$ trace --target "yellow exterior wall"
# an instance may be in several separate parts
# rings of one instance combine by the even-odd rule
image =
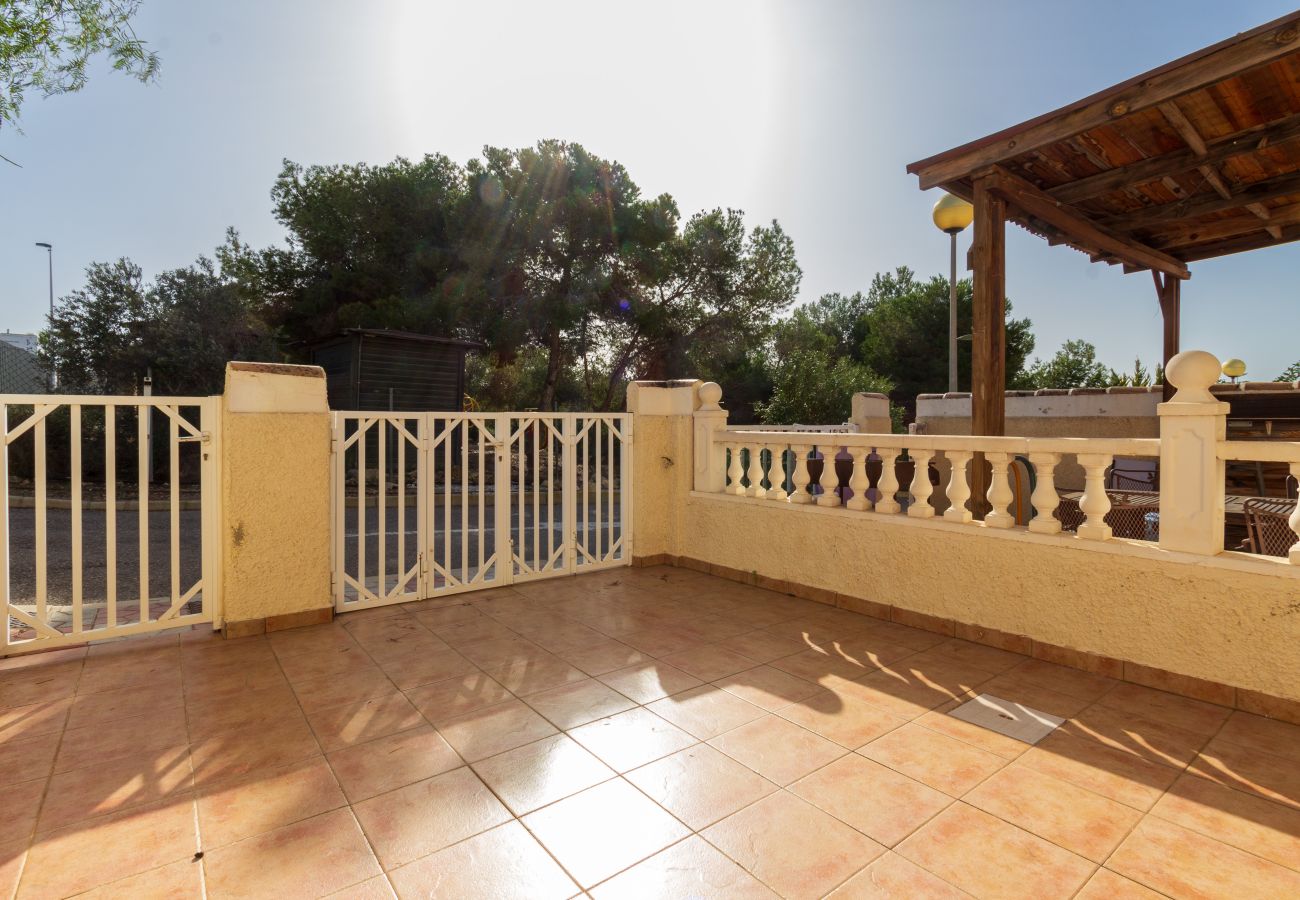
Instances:
[[[330,419],[326,402],[323,372],[316,367],[232,363],[228,368],[223,418],[222,494],[223,614],[227,624],[330,607]]]
[[[1279,560],[1189,557],[1118,541],[1090,547],[1075,539],[988,530],[978,527],[733,498],[698,494],[679,497],[685,508],[684,532],[675,553],[718,565],[1025,636],[1037,640],[1300,701],[1300,570]]]

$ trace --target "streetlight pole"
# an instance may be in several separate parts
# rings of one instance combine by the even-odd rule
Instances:
[[[949,334],[948,338],[948,392],[959,391],[957,344],[958,340],[957,309],[957,235],[969,226],[973,218],[973,208],[971,204],[951,194],[945,194],[934,206],[932,216],[935,225],[950,236]]]
[[[53,328],[54,306],[53,277],[52,270],[52,244],[48,242],[36,242],[35,246],[46,249],[47,253],[49,280],[49,312],[48,327]],[[57,387],[57,373],[51,370],[51,389]]]

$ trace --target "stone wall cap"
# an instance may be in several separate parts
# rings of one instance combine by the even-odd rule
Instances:
[[[1151,389],[1147,386],[1112,386],[1105,389],[1106,394],[1143,394],[1150,393]]]
[[[653,388],[672,388],[691,387],[696,383],[696,379],[672,379],[670,380],[640,380],[632,382],[640,387]]]
[[[1107,393],[1107,388],[1073,388],[1068,391],[1068,395],[1073,396],[1103,395]]]
[[[1066,396],[1072,392],[1067,389],[1040,389],[1035,392],[1035,396]]]
[[[944,393],[924,393],[917,395],[917,400],[937,400],[946,398]]]
[[[1255,391],[1290,392],[1296,390],[1296,384],[1291,382],[1245,382],[1242,386],[1243,390],[1248,391]]]
[[[232,361],[227,363],[228,370],[233,371],[255,373],[317,378],[325,379],[325,374],[321,366],[260,362],[238,361]]]
[[[971,392],[948,392],[943,395],[944,399],[967,399],[971,397]]]
[[[1005,392],[1005,397],[1027,397],[1034,396],[1035,392],[1031,390],[1009,390]]]
[[[857,396],[862,396],[867,398],[888,400],[889,398],[886,394],[877,392],[857,392]],[[925,396],[932,396],[930,395],[919,395],[918,399]]]

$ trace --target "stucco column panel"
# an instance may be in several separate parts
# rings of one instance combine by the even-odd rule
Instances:
[[[234,362],[227,364],[223,419],[222,497],[223,606],[227,637],[328,620],[330,616],[330,454],[331,430],[324,373],[319,367]]]
[[[640,559],[679,555],[687,497],[693,486],[693,443],[694,413],[699,405],[698,391],[702,382],[695,380],[633,382],[627,389],[627,410],[634,415],[633,430],[635,441],[633,492],[633,528],[636,557]]]

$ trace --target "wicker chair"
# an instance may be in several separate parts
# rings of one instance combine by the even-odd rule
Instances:
[[[1247,551],[1255,554],[1285,557],[1298,539],[1297,534],[1290,528],[1289,518],[1296,508],[1296,501],[1280,498],[1250,498],[1243,503],[1247,530]]]
[[[1107,488],[1123,491],[1150,491],[1158,489],[1158,479],[1156,470],[1141,470],[1125,469],[1115,464],[1107,474]]]
[[[1159,524],[1158,509],[1149,503],[1149,493],[1141,492],[1107,491],[1112,507],[1102,521],[1111,526],[1114,537],[1127,539],[1155,541],[1159,539]],[[1076,499],[1062,499],[1053,515],[1062,522],[1064,532],[1075,532],[1086,519]]]

